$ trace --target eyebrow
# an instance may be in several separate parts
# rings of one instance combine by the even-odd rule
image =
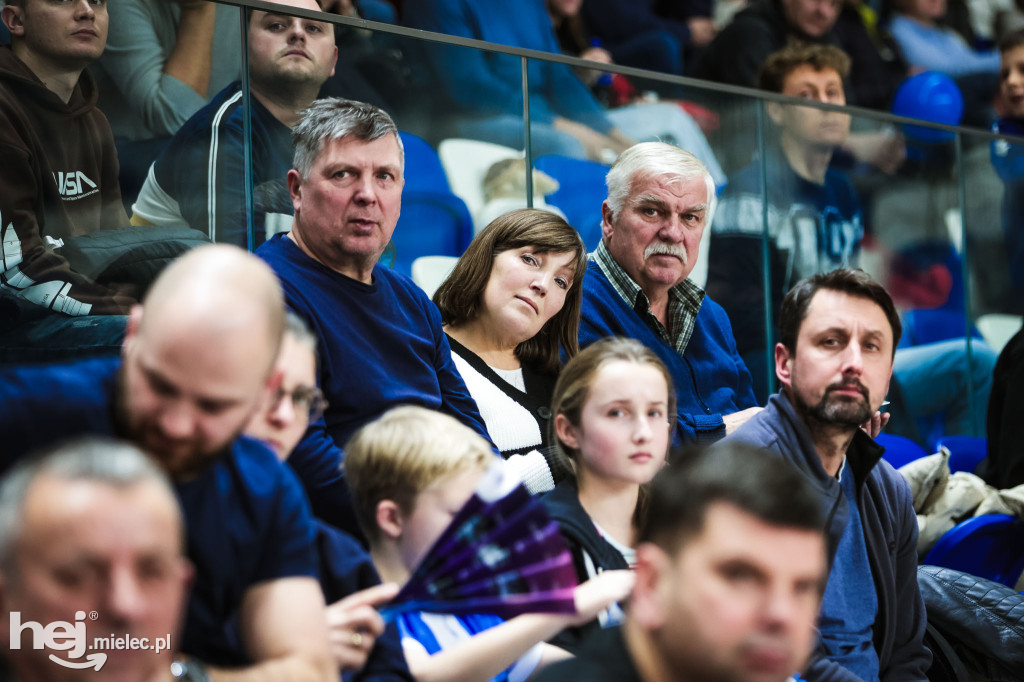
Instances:
[[[308,19],[301,17],[271,12],[267,12],[259,19],[260,23],[269,19],[289,21],[293,20],[326,26],[328,22],[315,19]]]
[[[635,206],[646,204],[654,204],[660,207],[667,209],[667,202],[657,196],[646,194],[635,197],[631,203]],[[691,213],[706,212],[707,208],[707,203],[700,203],[688,208],[686,212]]]

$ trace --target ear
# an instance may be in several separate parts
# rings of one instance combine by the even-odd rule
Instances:
[[[333,55],[330,75],[331,77],[335,75],[335,70],[337,62],[338,56],[338,50],[337,46],[335,46]]]
[[[783,343],[776,343],[774,356],[775,360],[776,376],[784,387],[791,387],[792,379],[792,366],[793,358]]]
[[[287,174],[286,181],[294,211],[298,214],[301,204],[301,193],[302,177],[298,170],[294,169],[290,169]]]
[[[400,508],[394,501],[385,499],[378,502],[376,509],[375,520],[380,531],[383,535],[393,539],[401,537],[404,525],[404,516]]]
[[[195,568],[193,563],[185,556],[181,557],[179,566],[181,583],[186,595],[190,593],[195,581]]]
[[[555,420],[554,424],[557,437],[565,446],[574,450],[579,450],[579,442],[576,427],[572,425],[568,418],[564,414],[560,413],[555,416]]]
[[[0,12],[0,17],[12,36],[13,37],[23,38],[25,33],[23,19],[23,8],[6,4]]]
[[[766,111],[769,117],[776,125],[782,125],[783,107],[784,105],[776,102],[766,102]]]
[[[635,583],[629,605],[629,618],[634,620],[646,630],[655,630],[662,626],[665,620],[662,605],[664,597],[661,593],[661,583],[670,563],[668,557],[660,547],[650,543],[642,543],[636,547]]]
[[[126,326],[125,338],[122,344],[122,356],[127,355],[137,341],[143,313],[143,306],[140,304],[136,304],[130,309]]]
[[[602,235],[605,240],[609,239],[614,231],[613,224],[613,213],[606,199],[602,204],[601,210],[602,212]]]

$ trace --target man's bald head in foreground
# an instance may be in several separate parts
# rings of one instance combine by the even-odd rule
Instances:
[[[284,298],[275,275],[262,261],[241,249],[221,244],[196,248],[170,265],[158,278],[141,305],[132,310],[123,349],[124,365],[120,376],[119,417],[124,434],[158,458],[173,477],[186,478],[196,473],[233,442],[251,416],[276,389],[280,376],[273,369],[284,329]]]

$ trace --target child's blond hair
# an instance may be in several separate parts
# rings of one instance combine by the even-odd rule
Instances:
[[[412,513],[417,496],[437,481],[476,467],[483,469],[496,460],[496,455],[486,440],[450,416],[421,407],[401,406],[390,410],[378,419],[362,427],[348,442],[344,468],[359,522],[372,546],[381,539],[376,520],[377,505],[383,500],[393,500],[405,514]]]

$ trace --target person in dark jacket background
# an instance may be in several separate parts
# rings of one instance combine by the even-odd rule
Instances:
[[[73,269],[59,251],[67,239],[127,225],[118,184],[118,162],[110,127],[105,116],[96,108],[97,88],[86,67],[100,56],[106,44],[108,18],[106,5],[86,2],[57,3],[34,0],[8,0],[2,10],[3,23],[11,33],[11,47],[0,47],[0,188],[0,236],[4,245],[0,269],[0,361],[46,361],[81,356],[88,348],[92,353],[116,355],[124,334],[127,312],[136,301],[134,289],[105,287]]]
[[[583,681],[590,682],[691,682],[695,680],[729,680],[733,682],[783,682],[802,666],[814,646],[816,616],[826,572],[823,520],[813,487],[791,466],[779,466],[772,455],[746,445],[735,443],[712,451],[689,451],[661,471],[651,484],[648,516],[638,531],[636,582],[624,625],[597,632],[584,643],[584,654],[542,672],[537,682]]]
[[[817,488],[824,506],[831,568],[819,617],[820,645],[804,676],[812,680],[904,682],[926,680],[932,653],[924,646],[925,612],[917,581],[917,523],[908,484],[881,456],[884,450],[861,429],[863,424],[876,435],[884,420],[878,412],[891,380],[894,354],[902,329],[895,307],[886,290],[861,270],[841,269],[803,279],[785,296],[780,313],[780,343],[775,346],[776,375],[784,388],[770,398],[767,407],[725,440],[736,440],[767,448],[798,468]]]

